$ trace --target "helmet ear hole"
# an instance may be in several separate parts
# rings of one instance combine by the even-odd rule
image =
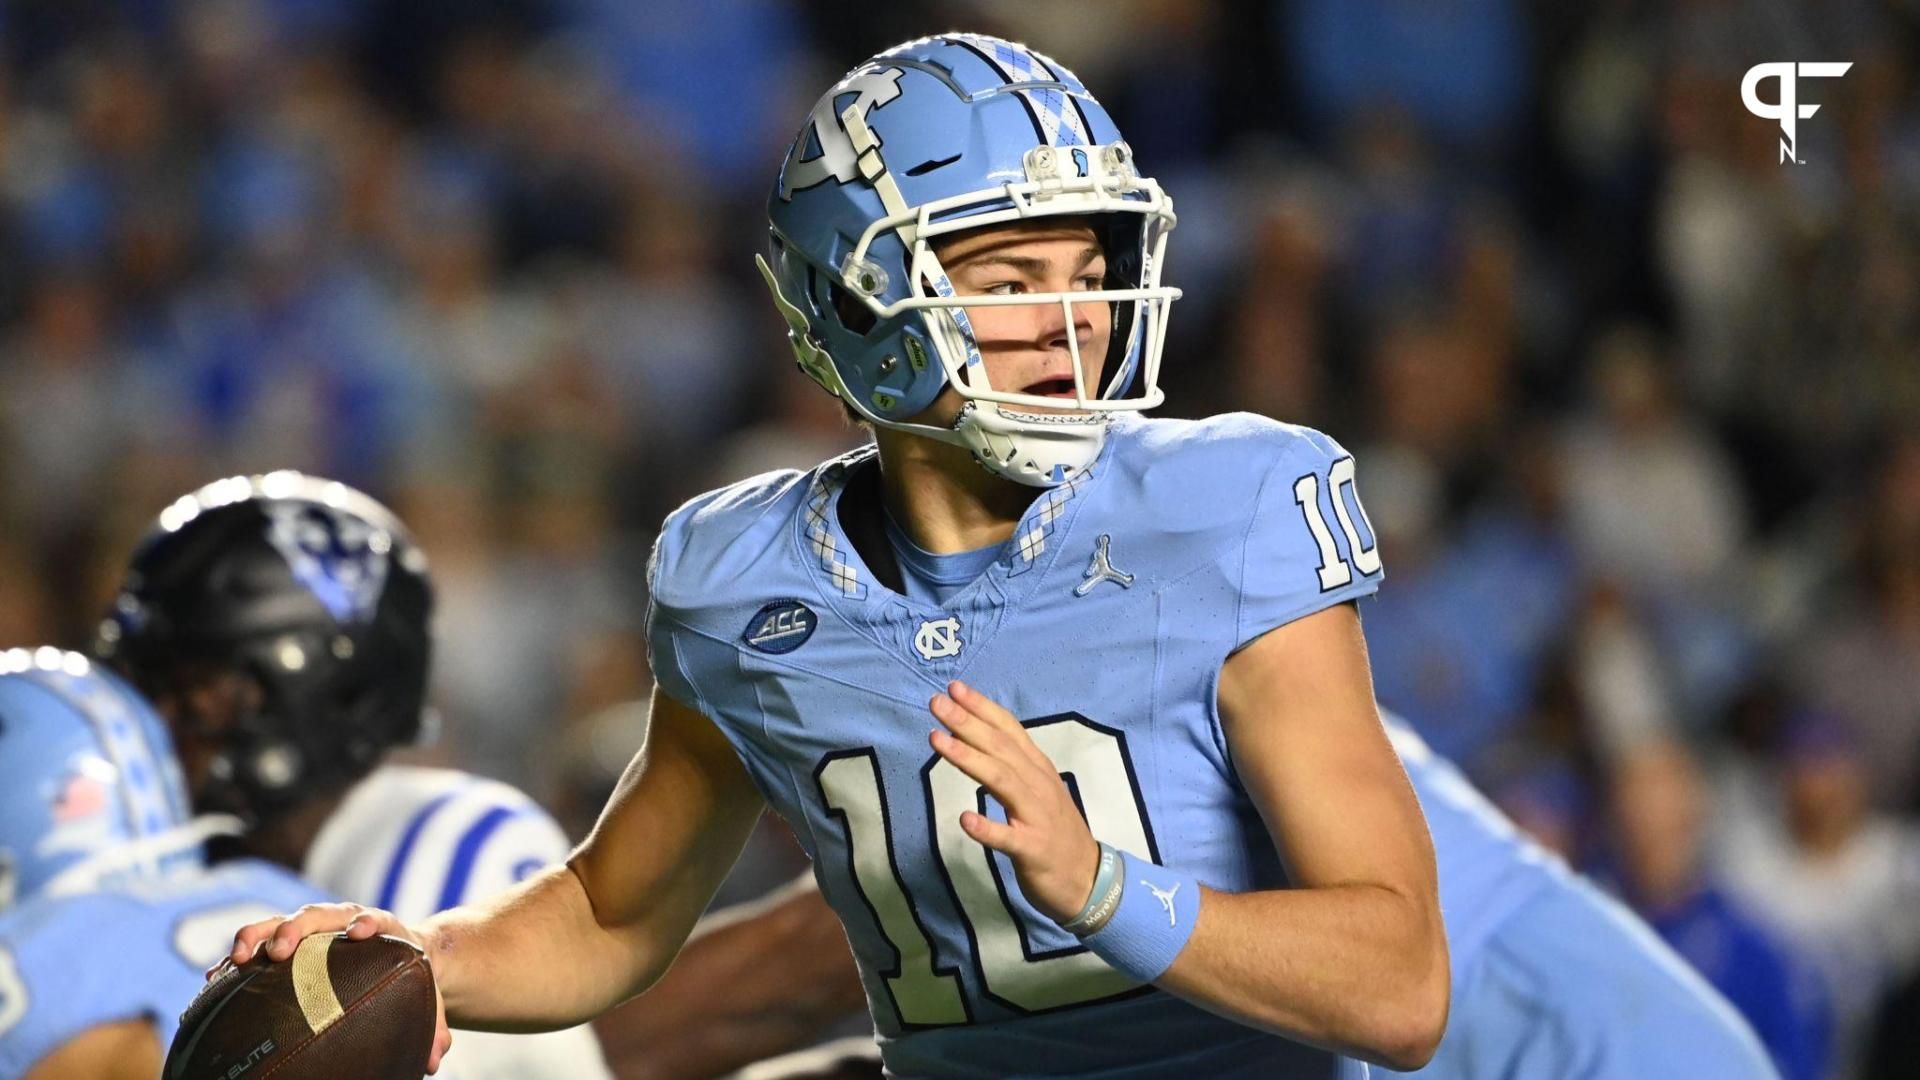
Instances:
[[[871,333],[878,321],[874,313],[849,292],[838,284],[830,281],[827,284],[833,309],[842,324],[850,331],[864,337]]]

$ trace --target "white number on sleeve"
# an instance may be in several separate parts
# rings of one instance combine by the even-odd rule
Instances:
[[[1296,502],[1301,508],[1320,553],[1319,580],[1323,593],[1351,583],[1355,568],[1364,576],[1378,573],[1383,566],[1376,543],[1363,545],[1349,506],[1349,499],[1370,537],[1375,535],[1355,489],[1355,460],[1350,455],[1333,463],[1328,473],[1328,490],[1338,523],[1347,542],[1351,563],[1342,558],[1320,505],[1320,477],[1312,472],[1297,478],[1293,489]]]

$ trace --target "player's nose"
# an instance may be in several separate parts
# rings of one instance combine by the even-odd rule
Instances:
[[[1097,305],[1096,301],[1071,304],[1072,318],[1069,322],[1066,305],[1058,302],[1049,302],[1042,305],[1038,320],[1038,342],[1045,350],[1068,350],[1070,325],[1072,338],[1083,352],[1090,342],[1092,331],[1092,311]]]

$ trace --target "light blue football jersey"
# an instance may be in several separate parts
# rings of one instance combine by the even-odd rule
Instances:
[[[1399,718],[1383,712],[1385,725],[1424,811],[1436,854],[1439,896],[1450,952],[1452,999],[1448,1028],[1432,1061],[1406,1076],[1427,1080],[1521,1080],[1533,1077],[1650,1078],[1711,1077],[1765,1078],[1775,1075],[1758,1041],[1732,1008],[1631,912],[1604,895],[1523,833]]]
[[[1383,722],[1423,809],[1436,853],[1440,902],[1448,939],[1450,964],[1456,984],[1506,917],[1547,888],[1569,884],[1573,874],[1560,859],[1527,837],[1461,774],[1452,762],[1433,751],[1403,719],[1383,710]]]
[[[957,822],[969,807],[1005,818],[996,803],[928,746],[930,696],[961,677],[1013,710],[1066,777],[1098,838],[1231,892],[1283,887],[1289,882],[1260,816],[1234,775],[1214,704],[1217,675],[1227,656],[1273,627],[1375,591],[1382,576],[1378,550],[1354,488],[1353,459],[1322,433],[1238,413],[1198,422],[1120,417],[1095,463],[1067,484],[1038,493],[999,561],[938,607],[909,600],[878,582],[844,532],[838,502],[854,470],[874,468],[870,447],[806,472],[771,473],[695,499],[669,517],[654,553],[650,631],[655,675],[664,691],[713,719],[733,744],[755,782],[809,850],[821,889],[847,928],[890,1070],[904,1076],[1365,1076],[1364,1065],[1228,1021],[1114,971],[1024,901],[1008,862],[965,836]]]
[[[229,953],[235,931],[243,924],[328,898],[319,890],[277,866],[249,859],[93,892],[36,896],[0,915],[0,1077],[20,1077],[40,1059],[91,1027],[142,1018],[152,1021],[163,1046],[171,1042],[180,1016],[204,983],[204,971]]]

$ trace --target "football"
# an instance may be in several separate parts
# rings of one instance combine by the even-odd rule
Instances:
[[[288,961],[260,960],[226,970],[202,989],[183,1015],[167,1060],[162,1080],[238,1080],[243,1077],[279,1080],[419,1080],[425,1072],[435,1030],[436,1002],[432,972],[421,950],[407,941],[383,936],[355,941],[334,933],[306,937]]]

